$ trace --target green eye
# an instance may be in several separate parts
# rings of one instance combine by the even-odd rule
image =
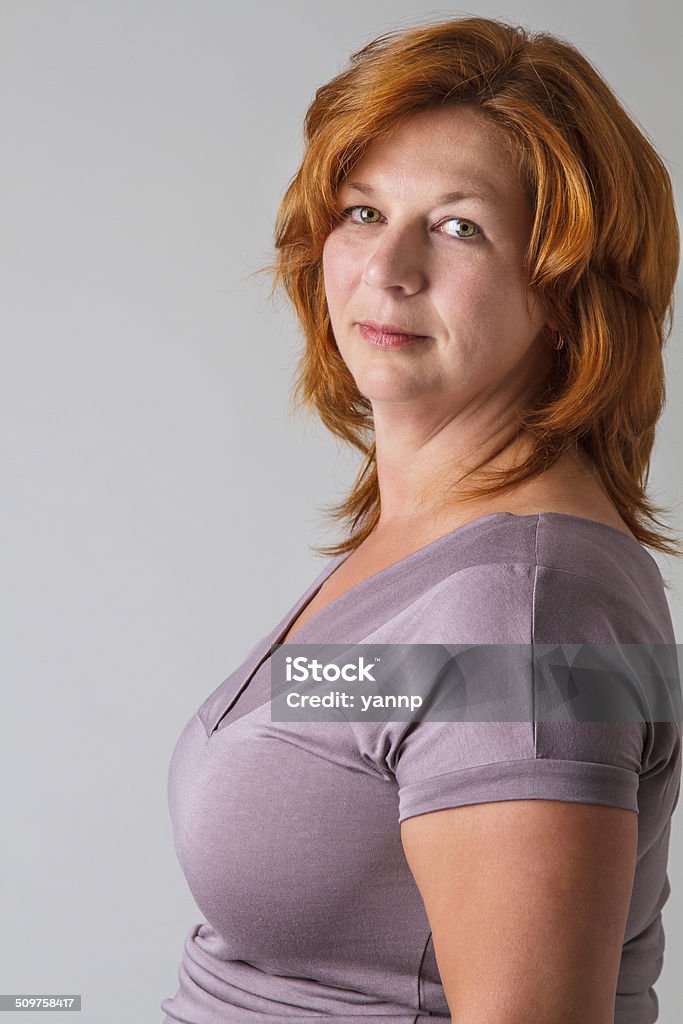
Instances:
[[[459,222],[460,224],[465,226],[466,234],[457,234],[453,237],[462,238],[467,238],[474,237],[479,231],[478,226],[473,222],[464,218],[459,218],[450,218],[445,223]]]
[[[380,217],[379,211],[374,208],[367,206],[355,206],[345,210],[343,216],[347,218],[355,211],[370,211]],[[376,220],[371,220],[361,219],[360,223],[376,223]]]

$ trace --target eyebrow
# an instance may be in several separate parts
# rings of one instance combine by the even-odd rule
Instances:
[[[479,186],[478,189],[470,188],[466,190],[456,190],[450,191],[436,198],[435,205],[442,205],[472,198],[495,206],[500,199],[495,189],[489,189],[484,186]],[[355,181],[346,181],[340,186],[340,190],[345,187],[354,189],[366,195],[373,197],[378,193],[371,185]]]

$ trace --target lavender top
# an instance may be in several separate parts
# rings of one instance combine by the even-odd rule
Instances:
[[[272,631],[257,642],[240,665],[205,700],[182,731],[171,756],[168,791],[176,854],[204,920],[190,928],[184,941],[177,994],[162,1001],[163,1024],[277,1024],[324,1020],[342,1024],[418,1024],[451,1018],[436,963],[428,918],[402,849],[399,822],[409,817],[442,808],[509,799],[552,799],[604,804],[638,811],[638,856],[617,987],[614,1024],[653,1024],[659,1013],[654,984],[661,972],[665,940],[661,911],[670,894],[667,866],[671,820],[681,781],[681,721],[644,721],[619,729],[590,722],[427,722],[374,721],[272,722],[269,653],[345,555],[334,557]],[[359,583],[327,605],[297,631],[292,643],[481,644],[676,644],[658,563],[635,539],[610,526],[575,516],[551,512],[521,516],[496,512],[462,526]]]

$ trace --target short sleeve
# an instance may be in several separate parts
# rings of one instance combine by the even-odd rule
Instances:
[[[638,811],[639,770],[645,731],[644,724],[567,722],[558,723],[478,722],[418,723],[405,735],[396,760],[395,775],[399,789],[399,821],[430,811],[469,804],[522,799],[544,799],[603,804]],[[457,766],[445,771],[441,770],[448,764]]]
[[[355,725],[364,754],[385,777],[393,777],[398,787],[399,821],[427,812],[470,804],[521,799],[545,799],[609,805],[638,812],[638,788],[643,759],[653,736],[647,699],[638,670],[624,655],[624,646],[646,638],[636,593],[620,593],[603,581],[564,571],[531,566],[530,585],[513,592],[510,587],[496,586],[496,573],[484,566],[478,578],[469,576],[467,587],[478,586],[478,599],[467,621],[467,643],[478,633],[483,647],[502,637],[496,622],[514,622],[514,632],[493,645],[495,655],[471,660],[468,678],[451,673],[448,684],[463,689],[456,702],[464,710],[460,720],[416,720]],[[487,693],[512,693],[517,712],[511,720],[493,720],[490,709],[480,714]],[[442,616],[466,599],[455,575],[449,588],[440,588],[440,608]],[[511,657],[524,645],[529,657]],[[452,639],[455,645],[465,637],[455,629]]]

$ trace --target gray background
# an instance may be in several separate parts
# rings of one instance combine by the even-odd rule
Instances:
[[[0,735],[4,820],[0,943],[0,992],[82,992],[84,1022],[161,1021],[160,1000],[175,992],[184,936],[199,914],[176,861],[166,803],[166,773],[175,738],[195,709],[295,601],[323,566],[308,546],[334,538],[321,509],[342,496],[357,465],[317,423],[289,416],[290,389],[301,338],[284,300],[269,301],[267,280],[249,276],[269,258],[275,210],[302,154],[301,121],[316,88],[342,68],[351,52],[381,32],[451,16],[480,14],[555,32],[573,42],[595,63],[662,155],[681,195],[681,15],[674,3],[541,2],[456,8],[367,0],[357,8],[335,2],[261,3],[62,0],[2,0],[0,7],[2,418],[3,711]],[[652,477],[652,498],[677,508],[672,524],[683,530],[680,457],[681,321],[678,316],[667,354],[670,403],[660,429]],[[683,815],[677,815],[672,839],[665,967],[657,986],[663,1024],[676,1021],[683,994],[677,963],[683,962]],[[683,641],[682,569],[674,560],[654,555],[679,588],[669,596],[679,641]]]

